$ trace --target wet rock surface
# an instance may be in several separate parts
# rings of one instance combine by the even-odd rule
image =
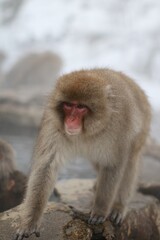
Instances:
[[[87,224],[87,221],[90,209],[92,197],[93,193],[91,189],[95,181],[82,179],[74,180],[58,183],[57,188],[61,196],[61,202],[65,202],[68,204],[62,203],[49,203],[44,214],[41,229],[41,235],[39,239],[46,240],[67,240],[106,240],[129,240],[133,239],[138,240],[159,240],[160,236],[160,208],[159,201],[152,197],[145,196],[144,195],[136,193],[129,207],[128,213],[121,227],[114,227],[109,220],[103,224],[96,226]],[[1,240],[7,240],[12,239],[13,234],[15,233],[14,226],[17,223],[20,212],[18,207],[0,215],[0,228],[1,226],[0,237]],[[34,236],[31,236],[30,239],[38,239]]]

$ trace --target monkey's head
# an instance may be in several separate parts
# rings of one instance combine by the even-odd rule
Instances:
[[[70,73],[61,77],[58,81],[53,94],[52,94],[49,102],[51,107],[55,112],[58,117],[58,121],[60,124],[60,129],[63,129],[67,135],[81,135],[83,132],[83,136],[91,136],[95,135],[105,129],[107,123],[107,119],[110,113],[106,106],[107,100],[106,81],[103,79],[93,71],[88,72],[84,70]]]

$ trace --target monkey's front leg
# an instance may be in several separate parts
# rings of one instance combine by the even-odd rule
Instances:
[[[118,165],[117,167],[100,168],[99,170],[96,187],[95,199],[91,213],[91,215],[88,222],[91,224],[99,224],[104,222],[108,216],[111,210],[111,208],[113,204],[114,199],[118,189],[121,176],[121,172]]]
[[[30,235],[35,234],[37,238],[38,237],[40,236],[39,231],[40,222],[42,215],[50,194],[51,194],[56,179],[57,167],[56,159],[51,159],[53,160],[48,160],[48,162],[41,163],[40,162],[38,167],[36,166],[33,170],[29,179],[28,187],[27,191],[26,198],[22,206],[22,211],[20,211],[20,223],[17,232],[16,237],[15,235],[14,240],[21,240],[24,238],[28,238]]]

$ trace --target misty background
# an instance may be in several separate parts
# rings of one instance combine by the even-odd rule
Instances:
[[[14,146],[17,152],[17,167],[28,173],[33,146],[44,107],[46,97],[59,75],[83,68],[102,67],[106,67],[121,71],[129,75],[144,89],[148,96],[153,109],[153,118],[151,130],[151,135],[156,141],[160,142],[160,45],[160,1],[158,0],[91,0],[53,0],[0,0],[0,137],[6,140]],[[74,165],[68,165],[61,173],[60,178],[81,177],[90,177],[94,176],[88,165],[84,167],[82,162],[79,158]]]

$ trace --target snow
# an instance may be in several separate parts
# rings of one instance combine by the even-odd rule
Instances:
[[[50,50],[60,55],[64,63],[62,71],[63,73],[82,68],[95,67],[107,67],[122,71],[134,78],[146,91],[155,110],[160,109],[160,21],[160,0],[107,0],[87,0],[53,0],[26,0],[22,2],[20,7],[12,21],[0,24],[0,51],[6,52],[8,57],[3,67],[6,72],[21,55],[31,51],[39,51]],[[0,15],[1,22],[12,10],[4,12],[2,5],[5,0],[0,0]]]

